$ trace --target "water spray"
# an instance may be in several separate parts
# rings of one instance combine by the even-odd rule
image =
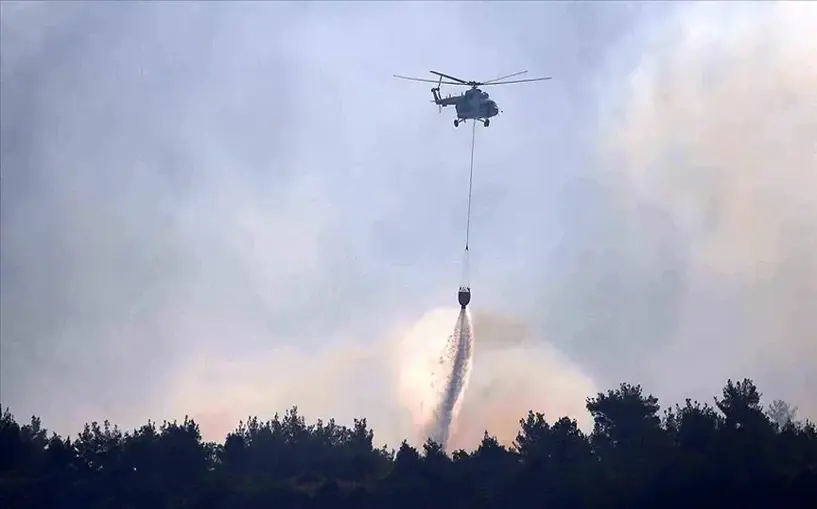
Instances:
[[[437,395],[437,403],[433,410],[432,419],[427,433],[430,438],[441,445],[443,449],[447,448],[452,429],[462,404],[470,377],[473,361],[473,335],[470,317],[468,311],[463,307],[460,311],[453,333],[449,337],[437,367],[444,373],[444,383]]]

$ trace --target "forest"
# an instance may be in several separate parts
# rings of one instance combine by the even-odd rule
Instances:
[[[344,425],[333,420],[310,423],[294,407],[265,421],[255,417],[241,422],[221,443],[203,442],[198,425],[191,419],[160,424],[150,421],[137,429],[125,431],[107,421],[89,423],[74,437],[49,433],[37,416],[20,425],[7,407],[0,422],[0,509],[268,508],[501,508],[519,506],[559,508],[817,508],[817,429],[813,422],[796,420],[797,409],[778,399],[765,406],[752,379],[726,383],[721,395],[708,402],[690,401],[664,408],[639,385],[625,384],[586,400],[586,408],[594,420],[593,430],[584,434],[573,418],[554,418],[532,411],[520,419],[518,435],[512,445],[505,447],[487,429],[480,445],[472,451],[458,450],[449,455],[430,439],[417,450],[405,441],[394,449],[377,445],[364,417]]]

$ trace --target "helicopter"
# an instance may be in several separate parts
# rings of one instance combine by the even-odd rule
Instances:
[[[454,126],[456,127],[470,119],[482,122],[485,128],[490,125],[490,119],[500,113],[496,102],[490,98],[489,94],[479,88],[483,86],[508,84],[548,80],[552,77],[547,77],[502,81],[528,72],[525,70],[483,82],[468,81],[435,71],[431,70],[430,73],[439,76],[438,80],[392,75],[396,78],[423,82],[436,83],[436,87],[431,88],[434,103],[438,105],[440,113],[443,107],[455,106],[457,116],[454,120]],[[440,94],[440,88],[441,84],[472,87],[463,93],[455,96],[449,95],[443,98]],[[443,81],[444,78],[451,81]]]

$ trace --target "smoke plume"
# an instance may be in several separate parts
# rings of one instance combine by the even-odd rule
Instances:
[[[701,398],[729,377],[751,376],[766,392],[764,398],[788,397],[811,417],[817,412],[813,374],[817,369],[817,314],[813,313],[817,296],[817,40],[817,6],[807,2],[744,3],[694,3],[673,11],[673,15],[635,36],[631,47],[624,43],[617,50],[621,64],[629,52],[636,64],[616,65],[615,77],[630,73],[625,87],[610,87],[610,73],[599,86],[602,108],[600,145],[605,178],[633,232],[628,262],[638,267],[630,272],[611,266],[605,275],[621,284],[612,331],[649,330],[650,336],[628,354],[643,367],[641,378],[673,400],[683,393]],[[630,337],[607,336],[619,351],[623,342],[635,347]],[[624,242],[618,241],[611,255],[622,256]],[[642,307],[639,298],[653,296]],[[635,310],[628,319],[628,306]]]
[[[437,308],[426,313],[410,326],[400,331],[395,356],[399,385],[399,402],[411,415],[411,427],[404,436],[417,446],[430,437],[438,440],[447,436],[446,450],[468,449],[478,446],[486,430],[503,444],[511,445],[519,429],[519,421],[530,410],[543,411],[551,420],[565,415],[576,419],[585,431],[591,426],[591,419],[584,407],[584,399],[595,394],[597,388],[591,378],[550,344],[537,335],[530,325],[516,317],[485,310],[474,311],[472,325],[470,313],[463,317],[458,308]],[[473,341],[461,343],[463,354],[470,353],[472,360],[467,363],[462,380],[467,382],[467,393],[464,386],[453,406],[448,427],[436,427],[435,411],[445,407],[442,387],[453,387],[456,394],[456,385],[446,385],[446,375],[452,373],[454,355],[448,355],[448,370],[439,370],[440,352],[449,352],[457,331],[446,340],[452,321],[459,325],[464,317],[464,328],[470,331],[479,330],[479,347]]]

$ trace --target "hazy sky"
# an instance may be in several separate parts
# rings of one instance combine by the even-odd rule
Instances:
[[[585,419],[584,398],[626,380],[642,384],[668,405],[688,396],[712,400],[728,378],[753,377],[765,395],[799,404],[802,415],[817,415],[817,135],[817,6],[811,3],[427,2],[4,3],[1,8],[2,134],[0,400],[21,418],[36,412],[48,427],[74,434],[86,420],[108,418],[129,428],[152,419],[197,417],[208,438],[220,438],[247,414],[265,417],[297,403],[308,418],[368,416],[381,442],[395,443],[413,431],[407,362],[441,344],[454,326],[463,242],[471,126],[453,128],[453,108],[436,111],[428,85],[392,79],[392,73],[425,77],[430,68],[468,79],[488,79],[523,69],[552,81],[488,89],[504,113],[477,131],[471,262],[476,358],[459,428],[452,441],[471,446],[486,427],[508,441],[528,408]]]

